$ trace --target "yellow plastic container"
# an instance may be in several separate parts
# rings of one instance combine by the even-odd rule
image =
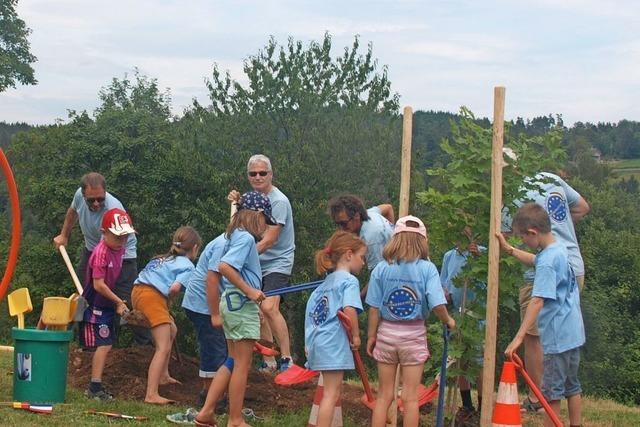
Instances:
[[[24,327],[24,314],[32,311],[33,309],[28,288],[21,288],[11,292],[8,296],[8,304],[10,315],[18,317],[18,328],[23,329]]]

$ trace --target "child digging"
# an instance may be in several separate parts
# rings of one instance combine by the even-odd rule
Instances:
[[[426,229],[420,218],[407,216],[397,220],[392,237],[383,250],[383,260],[372,271],[365,303],[370,304],[368,328],[367,353],[377,361],[379,384],[379,390],[372,420],[372,427],[385,426],[389,407],[394,397],[394,388],[397,366],[401,365],[402,389],[402,399],[404,407],[403,426],[417,427],[419,423],[419,411],[417,390],[422,378],[424,364],[429,357],[425,322],[430,310],[451,330],[455,327],[455,322],[446,309],[446,301],[437,269],[428,259],[429,254]]]
[[[233,217],[225,233],[213,241],[219,250],[214,250],[219,260],[215,266],[210,263],[211,280],[207,280],[207,298],[211,315],[210,321],[214,327],[223,328],[227,343],[229,355],[217,372],[210,387],[204,404],[194,420],[195,426],[206,427],[216,426],[214,411],[216,403],[228,388],[229,410],[228,427],[247,427],[242,415],[245,391],[255,341],[260,338],[260,325],[259,304],[266,298],[261,290],[262,275],[256,243],[264,234],[267,224],[275,226],[276,222],[271,213],[270,199],[258,192],[252,191],[242,195],[237,212]],[[239,291],[249,299],[240,309],[231,311],[227,305],[226,293]],[[218,293],[223,288],[222,296]]]
[[[172,346],[177,333],[177,328],[169,310],[170,300],[178,294],[189,279],[194,269],[193,263],[202,244],[201,238],[194,228],[186,226],[182,226],[175,231],[169,251],[152,259],[140,273],[134,284],[132,295],[132,307],[142,312],[149,321],[152,335],[155,346],[155,352],[149,366],[145,402],[155,404],[167,404],[175,402],[160,395],[158,389],[159,385],[180,383],[170,376],[168,368]]]
[[[114,318],[116,314],[121,315],[125,314],[128,310],[125,302],[114,293],[116,280],[121,271],[125,250],[125,245],[130,234],[135,233],[130,217],[125,211],[115,208],[107,211],[102,218],[101,229],[103,238],[94,249],[89,259],[83,294],[89,305],[83,314],[83,321],[80,326],[80,343],[83,348],[95,350],[92,360],[91,373],[91,381],[85,394],[88,398],[104,401],[112,400],[114,396],[105,390],[102,384],[102,376],[108,354],[115,339]]]
[[[586,342],[580,304],[579,288],[574,272],[569,263],[566,247],[556,241],[551,231],[550,219],[543,207],[535,203],[527,203],[518,210],[513,221],[513,229],[527,247],[541,251],[536,255],[515,248],[509,244],[501,233],[496,233],[502,249],[522,262],[535,267],[535,274],[531,299],[520,327],[512,341],[505,350],[505,355],[510,358],[522,343],[527,330],[537,321],[544,355],[542,392],[559,418],[561,399],[567,397],[570,427],[578,427],[581,423],[581,387],[578,377],[580,354],[580,347]],[[545,415],[545,427],[554,425],[549,417]]]

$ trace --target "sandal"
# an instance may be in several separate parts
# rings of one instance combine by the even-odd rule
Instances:
[[[200,421],[199,422],[197,418],[194,418],[194,420],[195,426],[200,427],[217,427],[218,425],[216,421],[214,420],[212,424],[208,422],[204,422]]]
[[[521,412],[537,413],[542,411],[544,410],[543,406],[540,401],[534,402],[531,401],[530,397],[528,397],[522,401],[521,406]]]

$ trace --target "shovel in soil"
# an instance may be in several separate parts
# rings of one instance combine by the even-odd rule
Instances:
[[[28,288],[21,288],[11,292],[8,296],[8,302],[9,312],[11,316],[17,316],[18,324],[18,329],[24,329],[24,314],[31,312],[33,308]]]
[[[79,322],[83,320],[84,312],[88,306],[86,299],[82,296],[83,288],[80,282],[72,265],[64,245],[59,246],[59,250],[64,260],[66,266],[71,276],[77,291],[77,295],[75,308],[75,312],[73,316],[72,321]]]
[[[362,403],[370,409],[373,410],[375,407],[375,398],[370,387],[366,371],[359,352],[352,349],[356,370],[361,379],[364,388],[365,394],[361,399]],[[352,327],[351,322],[347,314],[342,311],[337,312],[338,317],[346,332],[350,343],[352,342]]]

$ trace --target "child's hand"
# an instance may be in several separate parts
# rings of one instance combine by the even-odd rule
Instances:
[[[449,331],[453,331],[455,329],[456,323],[453,317],[449,316],[449,317],[447,320],[446,324]]]
[[[251,288],[247,294],[247,297],[258,304],[262,303],[266,297],[262,291],[254,288]]]
[[[124,301],[120,301],[116,306],[116,311],[119,316],[122,316],[129,312],[129,310],[125,302]]]
[[[510,255],[512,255],[513,251],[514,248],[507,242],[505,236],[500,232],[496,232],[495,234],[498,239],[500,246],[501,249],[505,252]]]
[[[360,346],[361,342],[361,340],[359,336],[354,336],[351,341],[350,346],[352,350],[358,350]]]
[[[373,357],[373,351],[377,342],[377,338],[375,337],[369,337],[367,341],[367,346],[366,350],[368,355],[371,357]]]
[[[512,358],[513,353],[515,353],[523,341],[523,338],[517,335],[516,335],[509,345],[507,347],[505,350],[505,354],[508,359],[511,360]]]
[[[178,295],[182,287],[181,284],[176,282],[177,283],[174,283],[170,286],[168,294],[169,298],[173,298],[177,295]]]
[[[214,328],[220,328],[223,326],[222,319],[219,313],[217,314],[211,314],[211,323]]]

